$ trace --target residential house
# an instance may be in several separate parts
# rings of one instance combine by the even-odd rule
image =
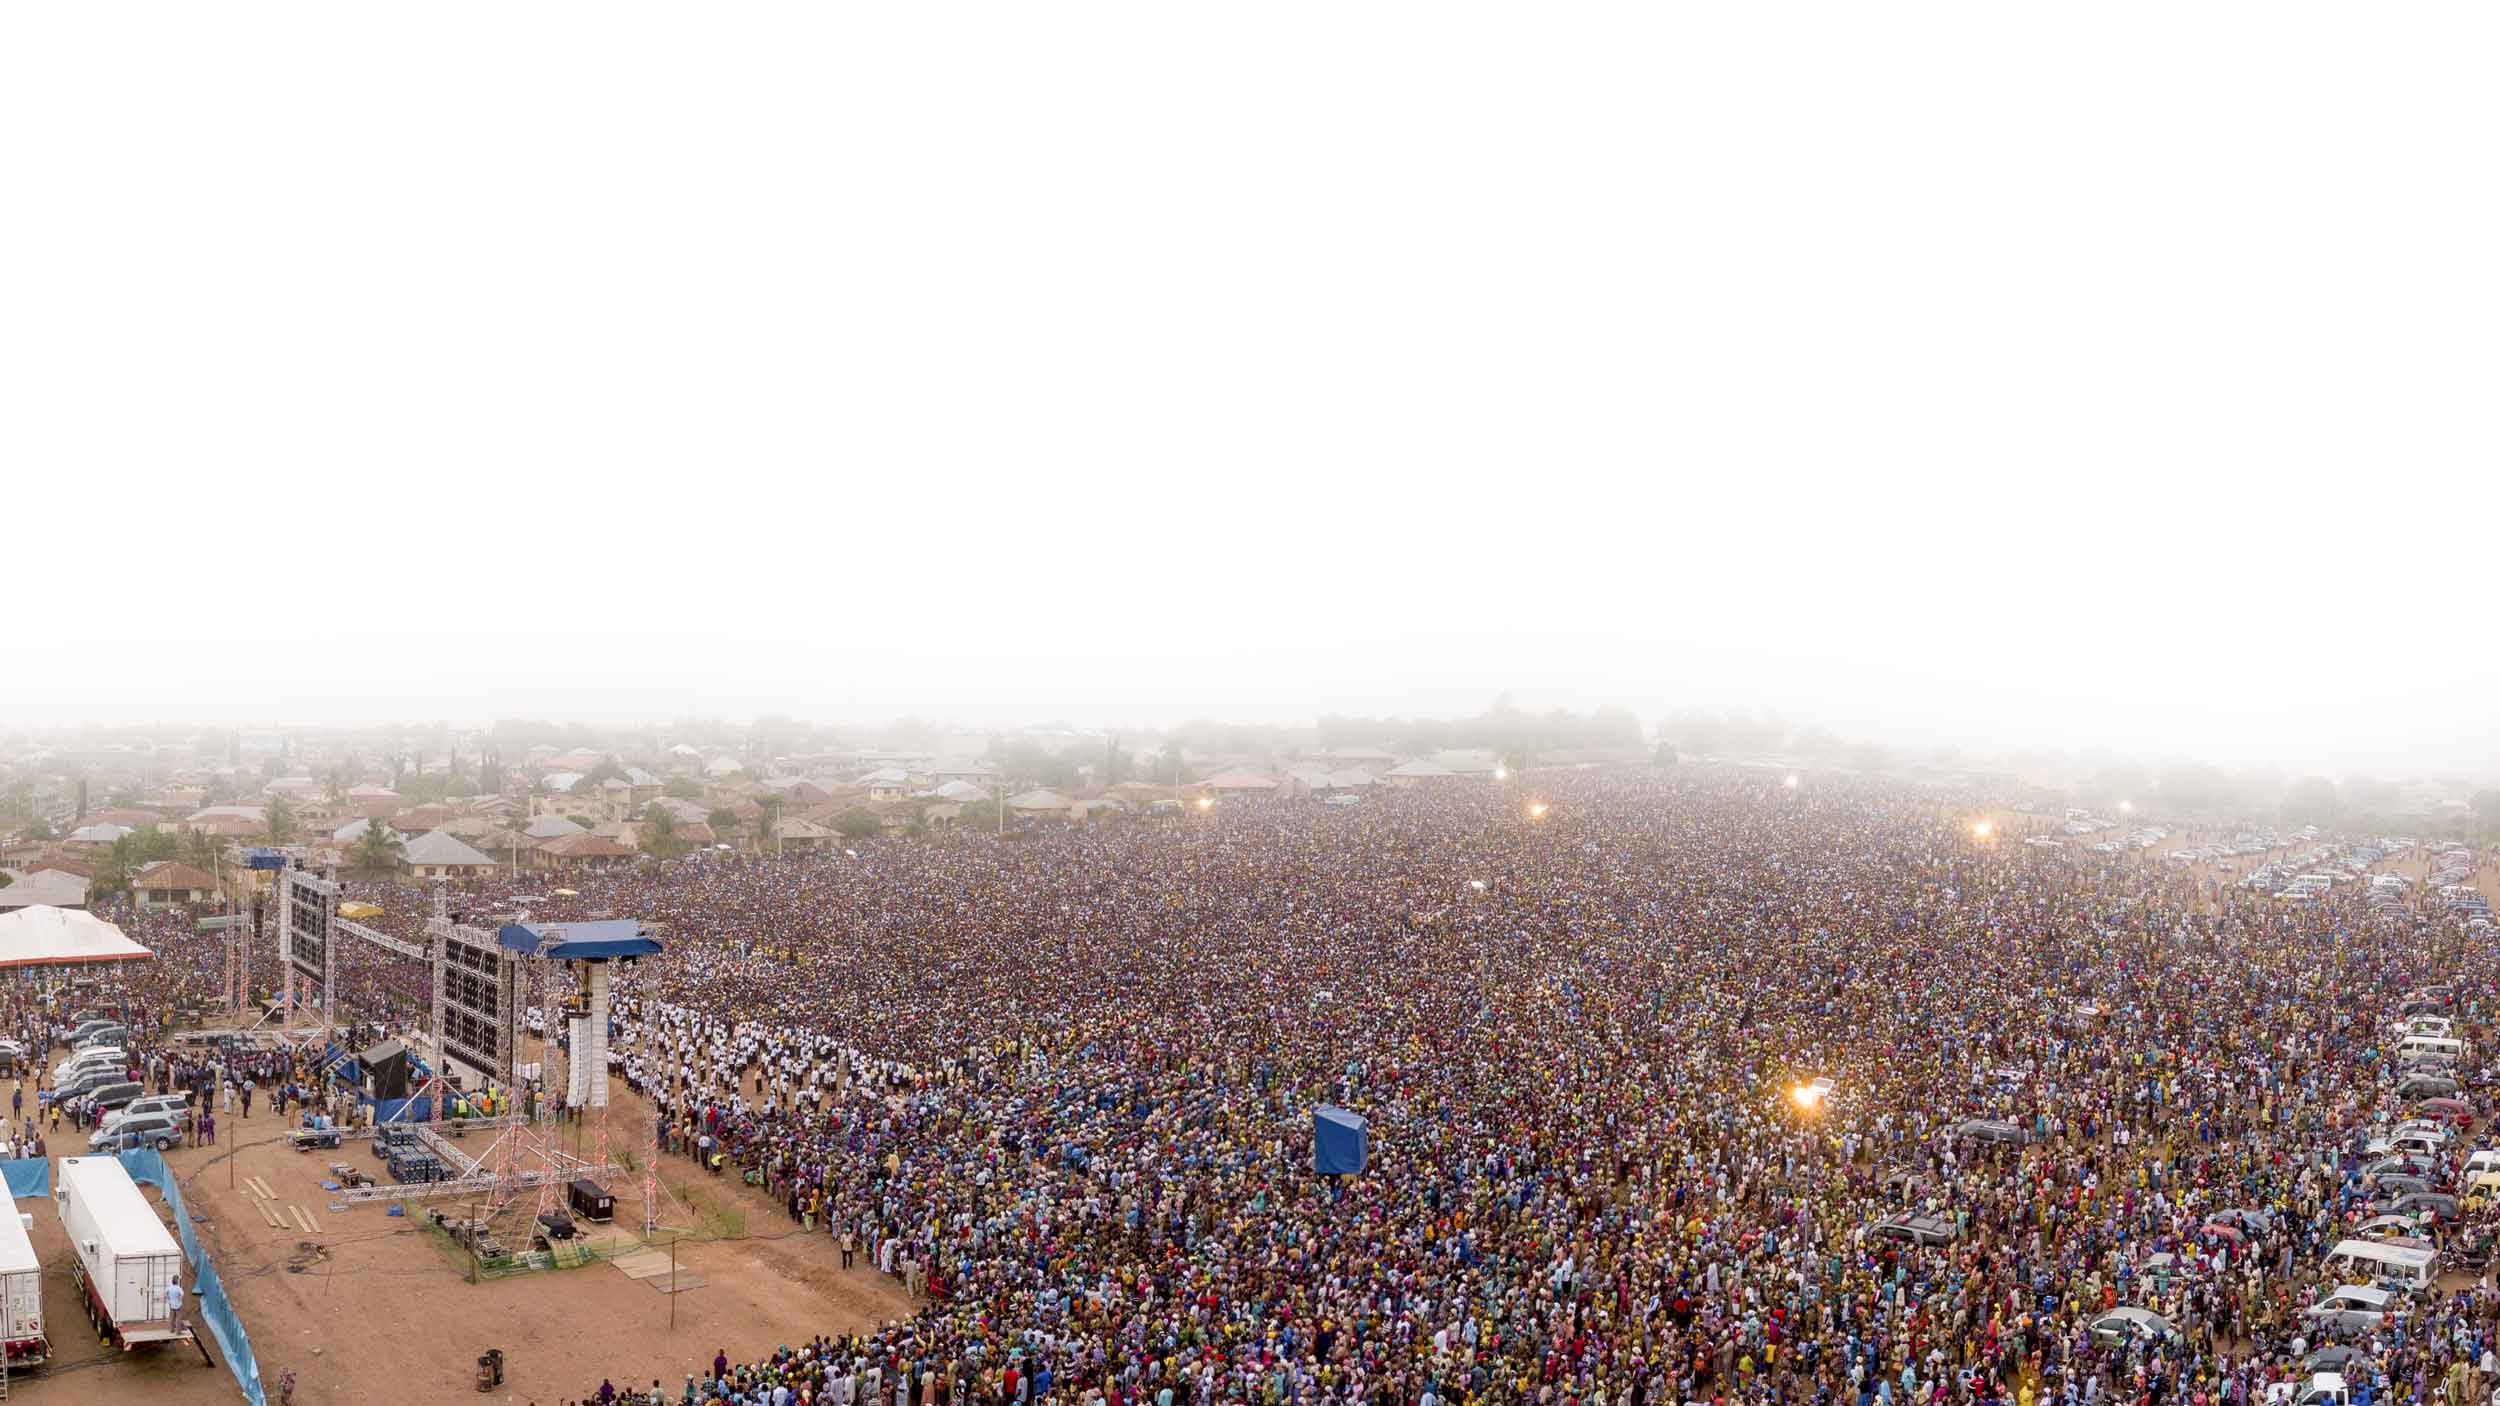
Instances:
[[[1021,818],[1067,818],[1080,813],[1072,799],[1046,789],[1033,789],[1008,798],[1006,805],[1009,812]]]
[[[240,805],[218,805],[204,808],[186,817],[179,828],[204,833],[222,839],[246,839],[262,835],[266,828],[266,813],[264,807]]]
[[[783,854],[821,851],[838,845],[839,837],[835,832],[813,821],[792,817],[785,817],[776,822],[774,833],[778,848]]]
[[[685,825],[707,822],[710,810],[701,803],[680,798],[663,796],[652,800],[643,812],[656,809],[670,815],[682,830]]]
[[[1390,786],[1403,789],[1425,784],[1448,781],[1457,774],[1433,762],[1416,760],[1400,764],[1386,773],[1385,780]]]
[[[217,897],[218,883],[213,876],[191,866],[174,861],[160,861],[143,867],[131,876],[131,887],[136,905],[142,909],[208,902]]]
[[[558,873],[575,870],[612,867],[630,861],[636,854],[634,848],[612,837],[584,832],[577,832],[549,840],[530,853],[537,867]]]
[[[857,779],[853,784],[861,789],[869,803],[879,803],[901,800],[906,796],[909,786],[909,774],[901,767],[884,767],[871,772]]]
[[[88,899],[89,878],[60,870],[47,869],[31,873],[0,889],[0,911],[11,911],[38,905],[70,909],[83,908]]]
[[[1231,770],[1215,774],[1199,784],[1203,789],[1217,795],[1256,795],[1276,791],[1280,785],[1277,781],[1259,773],[1241,770]]]
[[[389,818],[394,829],[409,834],[424,834],[444,827],[459,818],[459,812],[448,804],[428,803],[400,811]]]
[[[988,799],[990,795],[988,788],[960,779],[949,779],[931,789],[917,793],[918,798],[959,805]]]
[[[439,829],[422,834],[406,842],[405,855],[409,873],[417,879],[461,879],[493,873],[497,867],[496,861],[448,832]]]
[[[587,832],[584,827],[561,815],[543,815],[533,819],[521,832],[528,840],[541,845],[554,840]]]
[[[1498,757],[1489,750],[1453,750],[1437,753],[1432,761],[1455,776],[1489,778],[1502,768]]]

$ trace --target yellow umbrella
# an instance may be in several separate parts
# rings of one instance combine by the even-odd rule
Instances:
[[[577,891],[567,888],[557,888],[552,890],[553,896],[568,897],[578,896]]]
[[[338,916],[353,920],[363,920],[382,916],[385,911],[376,905],[360,902],[352,902],[339,905]]]

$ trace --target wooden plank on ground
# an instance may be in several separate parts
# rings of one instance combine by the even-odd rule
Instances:
[[[610,1262],[629,1278],[639,1280],[669,1274],[671,1266],[671,1258],[666,1252],[647,1249],[614,1258]]]
[[[252,1203],[270,1227],[283,1230],[287,1228],[285,1224],[277,1215],[272,1207],[273,1203],[254,1199]]]
[[[286,1208],[289,1215],[300,1229],[309,1234],[312,1229],[306,1213],[300,1206],[290,1205]]]

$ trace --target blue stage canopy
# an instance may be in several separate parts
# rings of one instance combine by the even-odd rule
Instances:
[[[246,868],[253,870],[284,870],[287,864],[285,856],[275,848],[257,847],[246,851]]]
[[[1320,1174],[1358,1174],[1364,1170],[1367,1158],[1368,1131],[1366,1121],[1359,1115],[1333,1105],[1321,1105],[1314,1114],[1314,1170]]]
[[[638,919],[619,919],[576,923],[506,924],[498,932],[499,945],[509,950],[566,961],[616,959],[655,955],[664,950],[660,942],[643,934]]]

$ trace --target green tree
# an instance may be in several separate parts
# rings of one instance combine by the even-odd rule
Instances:
[[[500,794],[504,783],[504,774],[499,752],[482,753],[479,769],[478,782],[479,793],[488,795]]]
[[[273,796],[265,809],[264,836],[272,844],[284,844],[293,839],[298,831],[298,822],[291,805],[284,796]]]
[[[721,842],[732,842],[742,827],[735,811],[726,807],[714,807],[707,816],[707,823]]]
[[[774,853],[776,848],[775,835],[780,816],[780,803],[778,798],[762,798],[758,800],[759,813],[754,822],[754,831],[759,851],[768,855]]]
[[[48,841],[57,837],[56,832],[49,822],[39,816],[29,820],[22,830],[22,838],[28,841]]]
[[[682,856],[690,847],[690,842],[678,833],[675,814],[665,808],[652,804],[643,814],[642,849],[658,859],[672,859]]]
[[[669,777],[663,784],[663,795],[670,798],[690,801],[701,800],[702,789],[699,783],[690,777]]]
[[[959,828],[987,833],[999,828],[1000,816],[1000,804],[990,799],[965,803],[959,810],[956,823]]]
[[[846,810],[835,819],[832,828],[847,841],[856,842],[872,838],[882,833],[883,826],[879,816],[864,808],[855,807]]]
[[[405,840],[384,823],[377,820],[370,823],[351,850],[350,859],[354,867],[369,874],[394,872],[406,863]]]
[[[130,893],[132,856],[122,843],[118,843],[98,857],[89,884],[90,905],[97,901]]]
[[[215,838],[204,830],[192,830],[183,833],[181,845],[181,856],[185,862],[209,872],[215,872],[219,858],[219,848]]]

